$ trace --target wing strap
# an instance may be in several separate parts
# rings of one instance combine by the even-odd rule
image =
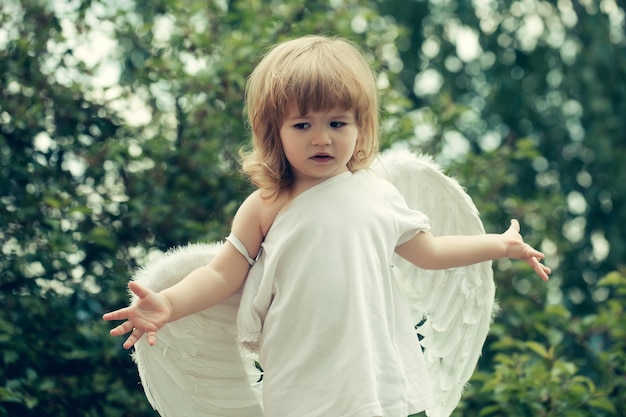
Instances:
[[[226,236],[226,240],[230,242],[246,259],[250,265],[254,265],[256,261],[256,259],[251,258],[249,255],[247,250],[243,244],[236,235],[235,235],[231,232],[227,238]]]

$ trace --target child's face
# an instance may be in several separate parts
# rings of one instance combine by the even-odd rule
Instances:
[[[310,186],[343,172],[348,171],[347,164],[352,157],[357,143],[358,131],[354,111],[337,108],[327,110],[311,111],[305,115],[300,114],[300,110],[295,103],[288,108],[287,115],[280,128],[280,136],[283,148],[294,174],[295,180],[295,186]]]

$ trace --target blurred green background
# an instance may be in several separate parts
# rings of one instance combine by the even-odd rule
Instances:
[[[101,313],[127,304],[126,284],[133,270],[173,245],[223,239],[237,206],[251,190],[237,170],[236,151],[249,138],[242,113],[244,81],[265,49],[276,42],[308,33],[343,35],[360,46],[379,75],[385,147],[400,143],[434,156],[471,193],[489,232],[502,232],[512,217],[520,219],[525,239],[545,252],[554,274],[545,285],[523,263],[496,262],[497,297],[503,309],[495,321],[482,358],[455,416],[626,416],[626,231],[626,23],[624,0],[518,0],[333,0],[329,1],[189,0],[126,1],[122,0],[0,0],[0,416],[156,416],[145,399],[128,352],[107,333],[112,324],[101,321]]]

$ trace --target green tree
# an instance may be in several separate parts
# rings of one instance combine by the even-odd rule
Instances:
[[[626,122],[622,116],[626,111],[626,44],[624,8],[614,1],[593,2],[581,1],[546,2],[540,1],[442,2],[425,0],[414,2],[381,2],[381,12],[392,14],[405,29],[397,43],[403,46],[401,56],[404,66],[400,74],[406,94],[434,127],[430,136],[417,137],[414,142],[437,154],[451,152],[456,147],[482,157],[493,158],[478,175],[467,176],[469,188],[486,176],[493,163],[500,159],[506,164],[515,161],[507,169],[511,175],[505,188],[482,199],[484,187],[476,191],[478,205],[484,204],[488,222],[502,224],[509,215],[520,215],[533,232],[546,237],[545,248],[558,272],[556,277],[564,294],[563,300],[573,310],[583,314],[592,311],[606,293],[595,286],[599,278],[623,264],[626,249],[619,225],[624,222],[624,172],[619,164],[625,155]],[[515,197],[534,202],[534,210],[522,201],[510,201]],[[562,201],[556,201],[552,196],[562,196]]]
[[[561,415],[559,408],[537,405],[538,390],[526,393],[522,384],[545,380],[531,369],[568,377],[542,388],[563,394],[547,398],[580,415],[602,415],[593,403],[609,413],[623,414],[624,392],[620,372],[606,373],[599,357],[606,357],[610,339],[620,345],[621,331],[608,327],[606,331],[571,329],[569,323],[594,323],[606,305],[619,306],[620,289],[598,283],[601,277],[624,268],[625,244],[620,226],[626,217],[624,171],[620,166],[626,151],[626,57],[624,3],[612,1],[537,1],[443,2],[426,0],[413,2],[385,1],[380,4],[381,13],[391,14],[405,30],[398,40],[404,65],[399,77],[421,123],[413,143],[439,156],[463,181],[478,205],[488,229],[497,230],[511,217],[521,218],[524,235],[548,254],[547,262],[556,270],[545,291],[539,288],[532,276],[507,262],[497,262],[498,295],[502,309],[480,365],[490,376],[504,368],[512,372],[508,381],[500,374],[498,389],[507,396],[506,400],[524,403],[518,408],[507,407],[513,403],[502,401],[498,407],[483,409],[484,415]],[[552,350],[550,361],[539,365],[526,341],[537,342]],[[481,396],[465,411],[478,412],[487,401]],[[509,356],[511,346],[526,353]],[[567,373],[562,369],[557,357],[565,359]],[[616,406],[617,412],[605,404],[605,400]],[[526,381],[519,372],[528,372]],[[510,339],[507,347],[501,339]]]
[[[135,369],[119,340],[110,338],[100,313],[127,304],[125,285],[133,270],[172,245],[223,238],[237,206],[251,188],[237,173],[236,153],[248,136],[242,113],[244,83],[248,74],[269,44],[306,33],[341,34],[359,43],[379,75],[385,147],[401,140],[435,155],[471,192],[490,231],[501,231],[511,216],[521,218],[525,236],[548,253],[556,278],[545,288],[522,265],[497,262],[498,297],[502,307],[471,388],[458,410],[463,415],[558,415],[562,406],[585,415],[624,415],[623,267],[624,243],[619,227],[625,216],[623,179],[625,93],[624,10],[613,1],[505,2],[417,1],[240,1],[160,0],[151,2],[47,1],[5,0],[0,7],[0,301],[0,415],[41,416],[85,416],[154,415],[143,395]],[[543,387],[531,384],[539,379],[548,381]]]
[[[323,2],[292,3],[249,1],[164,1],[108,4],[96,1],[61,2],[4,0],[0,14],[0,240],[2,249],[0,287],[0,344],[2,351],[0,373],[0,415],[108,416],[153,414],[143,396],[135,369],[119,342],[107,336],[109,325],[100,320],[101,313],[127,303],[125,285],[132,271],[153,255],[171,246],[199,240],[216,240],[225,236],[236,207],[251,188],[236,171],[236,152],[247,137],[242,114],[243,88],[247,76],[265,48],[283,38],[305,33],[342,33],[371,48],[372,62],[385,45],[393,45],[393,39],[383,35],[390,23],[354,1],[330,4]],[[378,29],[365,36],[352,33],[353,16],[363,14],[379,22]],[[390,93],[389,103],[402,97]]]

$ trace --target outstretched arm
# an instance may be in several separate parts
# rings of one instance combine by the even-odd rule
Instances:
[[[168,323],[218,304],[233,295],[242,285],[248,273],[250,266],[245,258],[230,242],[226,242],[208,265],[196,269],[175,285],[160,292],[156,293],[134,282],[129,283],[130,290],[137,295],[138,301],[130,306],[103,315],[103,320],[126,320],[110,331],[111,335],[118,336],[131,332],[124,344],[124,348],[130,348],[146,333],[149,345],[155,345],[157,331]],[[263,237],[262,221],[268,214],[269,207],[263,203],[259,193],[254,193],[242,204],[233,221],[232,232],[241,240],[249,254],[254,257],[259,250]]]
[[[519,232],[520,228],[518,220],[512,220],[510,226],[507,231],[501,234],[492,234],[465,236],[434,236],[429,232],[418,233],[414,238],[396,248],[396,252],[401,256],[417,266],[426,269],[444,269],[464,266],[505,257],[523,260],[528,263],[543,280],[547,281],[551,270],[539,261],[546,256],[524,242]]]
[[[131,332],[124,344],[124,348],[130,348],[145,334],[150,345],[156,344],[156,332],[168,323],[218,304],[235,293],[242,284],[247,274],[249,266],[241,254],[229,243],[225,243],[214,259],[207,265],[193,271],[177,284],[158,293],[146,288],[135,282],[129,282],[129,289],[138,296],[138,300],[132,305],[103,315],[103,320],[126,320],[110,331],[111,335],[118,336]]]

